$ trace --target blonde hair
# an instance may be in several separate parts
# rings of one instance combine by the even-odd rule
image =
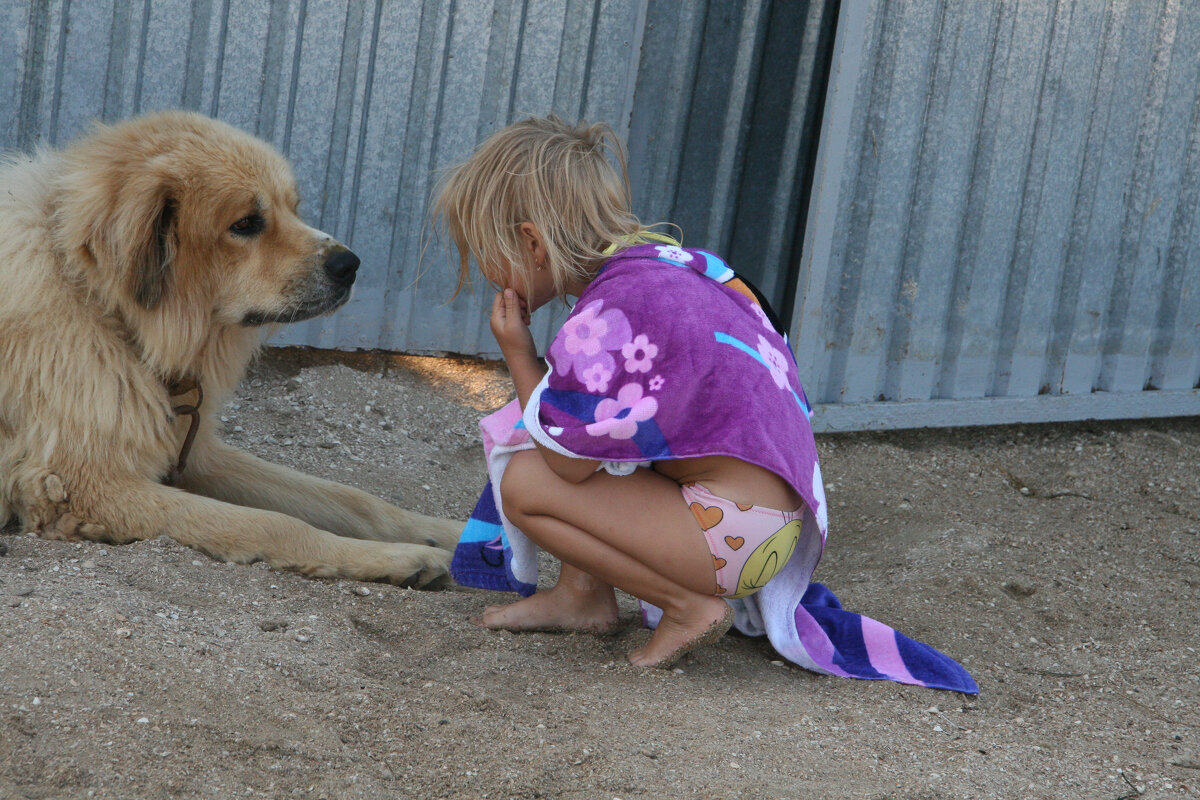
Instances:
[[[605,123],[569,125],[554,115],[517,121],[492,135],[465,161],[449,169],[441,181],[432,208],[433,223],[453,240],[460,260],[457,292],[470,281],[469,259],[473,256],[488,282],[499,283],[498,265],[509,264],[522,273],[530,268],[520,246],[519,225],[530,221],[542,235],[555,288],[560,295],[573,280],[586,280],[605,257],[607,249],[646,230],[632,211],[626,161],[623,147],[612,128]],[[610,154],[620,168],[620,173],[609,159]]]

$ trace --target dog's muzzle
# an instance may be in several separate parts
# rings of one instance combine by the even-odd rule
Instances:
[[[319,265],[324,277],[314,270],[310,274],[310,278],[300,286],[301,292],[284,307],[271,310],[261,310],[253,309],[245,313],[241,321],[242,326],[257,326],[269,324],[298,322],[329,313],[344,304],[349,299],[360,260],[353,252],[339,245],[329,251]]]

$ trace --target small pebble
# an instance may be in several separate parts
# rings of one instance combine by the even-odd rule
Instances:
[[[136,720],[137,725],[138,724],[148,724],[150,720],[146,717],[141,717]]]
[[[353,592],[357,595],[365,597],[370,595],[371,593],[370,589],[364,586],[358,586],[353,589]]]
[[[113,633],[119,638],[127,639],[131,637],[132,633],[130,629],[126,628],[117,628]]]

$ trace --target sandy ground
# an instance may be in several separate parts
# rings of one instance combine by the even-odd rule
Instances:
[[[166,538],[123,547],[43,541],[7,531],[0,548],[0,798],[310,797],[317,798],[1118,798],[1200,796],[1200,418],[1168,421],[828,436],[818,439],[831,502],[831,545],[817,574],[850,608],[884,621],[962,661],[983,687],[978,698],[906,686],[823,677],[780,663],[765,641],[729,636],[666,673],[625,666],[624,653],[645,638],[625,597],[630,626],[614,637],[489,632],[469,625],[469,616],[506,595],[457,588],[426,593],[382,585],[308,579],[263,568],[217,563]],[[225,438],[270,459],[353,484],[422,512],[465,519],[484,481],[475,421],[510,397],[502,366],[461,360],[274,351],[254,369],[235,403],[223,411]]]

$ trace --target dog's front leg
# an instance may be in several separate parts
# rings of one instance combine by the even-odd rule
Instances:
[[[78,537],[118,543],[167,536],[221,560],[242,563],[264,561],[278,569],[292,570],[313,576],[389,582],[409,586],[431,586],[443,582],[448,572],[450,555],[446,550],[417,544],[403,544],[349,539],[318,529],[301,520],[282,513],[239,506],[146,481],[134,480],[105,484],[102,495],[90,496],[88,492],[68,485],[70,513],[87,522],[73,531]]]
[[[351,538],[393,542],[415,542],[448,549],[454,548],[462,528],[462,523],[427,516],[399,508],[358,489],[305,474],[261,459],[210,437],[198,437],[186,470],[181,475],[180,486],[190,491],[233,504],[276,511],[301,519],[318,528]]]

